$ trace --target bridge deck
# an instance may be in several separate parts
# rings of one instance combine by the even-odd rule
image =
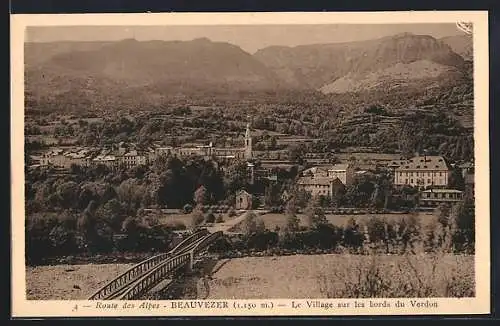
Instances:
[[[89,300],[109,300],[138,299],[157,287],[160,283],[164,282],[172,276],[176,271],[186,267],[192,268],[197,256],[204,252],[210,244],[223,234],[221,231],[210,233],[206,230],[200,230],[184,240],[177,246],[168,253],[155,256],[148,259],[136,265],[110,282],[91,296]]]

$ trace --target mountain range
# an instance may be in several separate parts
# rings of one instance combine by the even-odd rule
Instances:
[[[456,36],[437,39],[431,36],[405,33],[374,40],[344,43],[302,45],[294,47],[272,46],[257,51],[253,55],[230,43],[216,42],[201,38],[190,41],[138,41],[134,39],[104,42],[71,42],[25,43],[25,74],[26,92],[29,104],[44,101],[54,104],[63,98],[74,97],[74,105],[110,105],[130,100],[137,101],[141,99],[150,103],[156,101],[160,102],[167,96],[174,94],[253,92],[268,91],[272,92],[289,91],[313,91],[319,94],[345,93],[406,87],[418,87],[431,88],[462,83],[465,76],[471,75],[472,41],[466,36]]]

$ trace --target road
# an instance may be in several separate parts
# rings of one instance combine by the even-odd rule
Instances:
[[[265,212],[257,210],[252,210],[254,211],[246,211],[242,213],[238,216],[222,223],[214,223],[214,224],[210,226],[206,226],[207,230],[212,233],[214,232],[221,231],[225,233],[231,233],[231,229],[242,222],[245,218],[247,213],[249,212],[253,212],[257,215],[262,215],[260,214],[266,213]]]

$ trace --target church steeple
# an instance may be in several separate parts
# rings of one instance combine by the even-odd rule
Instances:
[[[252,159],[252,144],[251,129],[250,131],[251,126],[250,122],[248,122],[246,127],[245,138],[245,158],[248,160]]]

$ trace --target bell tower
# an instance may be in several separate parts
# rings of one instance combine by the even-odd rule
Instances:
[[[246,127],[245,138],[245,159],[249,160],[252,159],[252,140],[250,128],[250,122],[248,122]]]

